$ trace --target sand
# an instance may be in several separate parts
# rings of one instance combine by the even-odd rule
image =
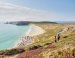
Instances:
[[[41,27],[39,27],[33,24],[28,25],[30,26],[29,30],[24,34],[26,35],[24,35],[19,39],[14,47],[22,47],[22,48],[33,43],[33,41],[32,37],[35,36],[45,33],[45,29],[44,31]]]
[[[44,30],[40,27],[32,24],[31,23],[30,28],[26,34],[26,36],[34,36],[42,34],[46,31]]]

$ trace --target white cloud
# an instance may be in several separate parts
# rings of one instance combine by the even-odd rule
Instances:
[[[6,3],[0,2],[0,21],[13,21],[17,20],[22,21],[20,20],[24,20],[28,21],[26,20],[31,21],[38,21],[39,19],[39,21],[43,20],[47,20],[59,18],[60,17],[55,14],[51,13],[50,13],[46,11],[42,11],[41,9],[41,11],[33,9],[26,7],[19,6],[8,3]]]
[[[65,21],[75,21],[75,17],[70,17],[68,18],[68,17],[62,19],[65,19]]]
[[[64,16],[66,17],[58,15],[57,13],[45,11],[41,10],[37,10],[26,7],[20,6],[15,5],[10,3],[7,3],[5,2],[10,0],[0,0],[0,21],[23,21],[21,20],[28,21],[47,21],[45,20],[49,21],[75,21],[75,17],[68,17]],[[2,1],[4,2],[1,2]],[[62,19],[63,20],[61,20],[61,19]]]

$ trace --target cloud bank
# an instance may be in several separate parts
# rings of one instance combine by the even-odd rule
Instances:
[[[53,19],[56,19],[60,17],[55,14],[50,12],[44,11],[40,10],[42,11],[33,9],[26,7],[18,6],[13,4],[0,2],[0,21],[23,21],[21,20],[26,21],[47,21],[45,20],[53,21]]]
[[[58,15],[57,13],[45,11],[41,10],[37,10],[26,7],[16,5],[9,3],[0,2],[0,21],[4,21],[2,22],[9,21],[75,21],[75,17],[71,17],[71,18]]]

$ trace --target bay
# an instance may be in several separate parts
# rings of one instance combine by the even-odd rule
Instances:
[[[22,26],[13,25],[9,24],[0,24],[0,50],[11,48],[15,45],[15,41],[16,43],[20,38],[21,36],[25,34],[29,27],[28,25]]]

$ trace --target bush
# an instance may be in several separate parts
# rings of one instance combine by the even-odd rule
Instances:
[[[67,38],[69,36],[65,36],[62,38]]]
[[[74,56],[75,58],[75,47],[72,51],[72,56]]]
[[[26,50],[22,49],[9,49],[11,50],[0,51],[0,55],[13,55],[24,52]]]
[[[44,45],[48,45],[53,43],[47,43]]]
[[[59,51],[58,50],[58,55],[63,55],[63,52]]]
[[[0,52],[0,55],[3,55],[4,53],[4,51],[2,49]]]
[[[29,50],[33,50],[38,48],[43,46],[38,45],[36,46],[30,47]]]

